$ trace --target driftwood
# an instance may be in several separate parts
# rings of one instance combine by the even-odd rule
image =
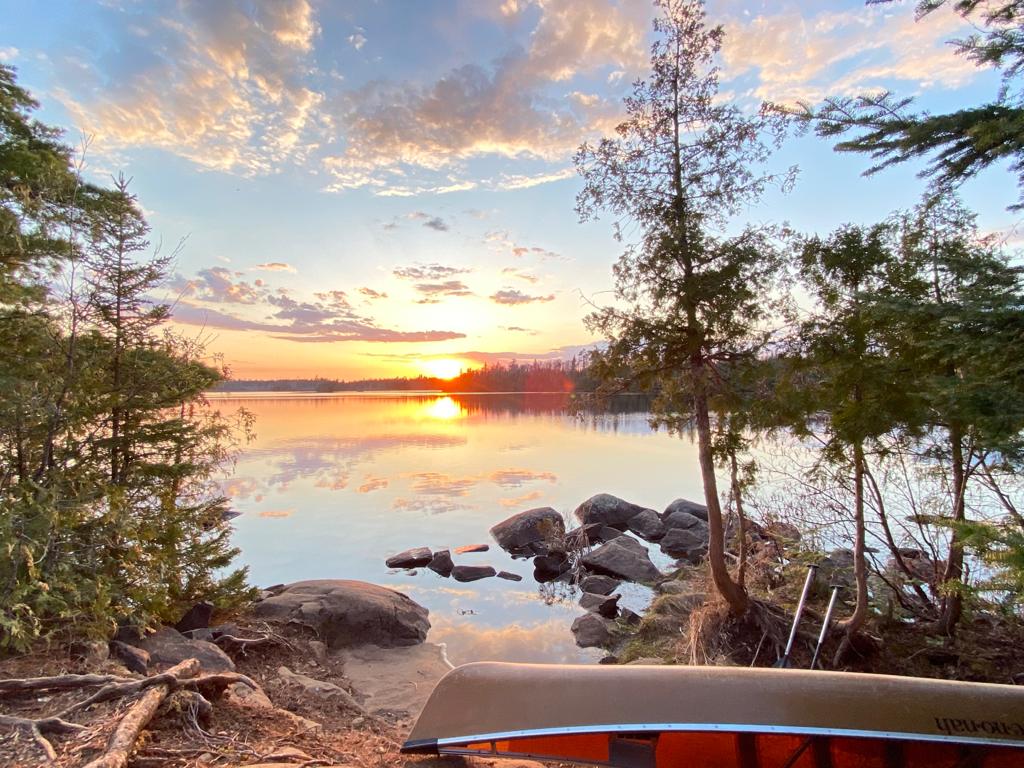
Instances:
[[[67,690],[130,681],[131,679],[112,675],[82,674],[68,674],[59,676],[36,678],[14,678],[0,680],[0,696],[29,692]]]
[[[158,677],[167,679],[159,683],[152,684],[129,710],[111,736],[104,754],[89,763],[85,768],[125,768],[130,755],[141,732],[148,724],[160,705],[170,692],[181,680],[193,678],[199,673],[200,665],[197,659],[188,659],[176,665]]]

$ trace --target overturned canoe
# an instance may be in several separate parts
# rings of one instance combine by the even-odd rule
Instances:
[[[522,757],[638,768],[931,768],[1005,768],[1024,766],[1024,687],[874,675],[788,670],[669,666],[585,666],[487,663],[468,664],[451,671],[438,683],[403,748],[404,752]]]

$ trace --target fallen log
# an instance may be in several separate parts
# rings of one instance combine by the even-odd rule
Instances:
[[[165,678],[162,682],[150,685],[122,719],[111,736],[104,754],[87,764],[86,768],[125,768],[131,753],[142,730],[146,727],[169,692],[182,681],[196,677],[201,666],[197,659],[187,659],[157,677]]]
[[[129,681],[131,679],[112,675],[84,674],[68,674],[50,677],[30,678],[13,678],[0,680],[0,696],[28,692],[68,690],[84,687],[89,687]]]

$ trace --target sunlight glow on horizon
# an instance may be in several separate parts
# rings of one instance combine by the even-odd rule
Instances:
[[[460,375],[464,370],[468,370],[469,366],[465,362],[452,358],[439,358],[435,359],[423,359],[416,362],[426,375],[441,379],[452,379]]]

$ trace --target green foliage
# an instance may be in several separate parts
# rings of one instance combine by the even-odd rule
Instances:
[[[0,359],[0,563],[0,648],[25,649],[39,636],[108,636],[119,623],[145,624],[174,618],[200,598],[226,607],[248,596],[244,570],[230,570],[235,555],[224,520],[228,501],[217,491],[216,474],[230,457],[237,425],[206,406],[201,394],[222,379],[219,372],[202,362],[202,349],[159,328],[169,310],[148,300],[151,292],[167,274],[168,258],[147,256],[146,225],[124,177],[111,190],[80,183],[69,149],[60,144],[57,132],[30,120],[34,102],[14,83],[13,70],[0,67],[0,348],[8,351]]]

